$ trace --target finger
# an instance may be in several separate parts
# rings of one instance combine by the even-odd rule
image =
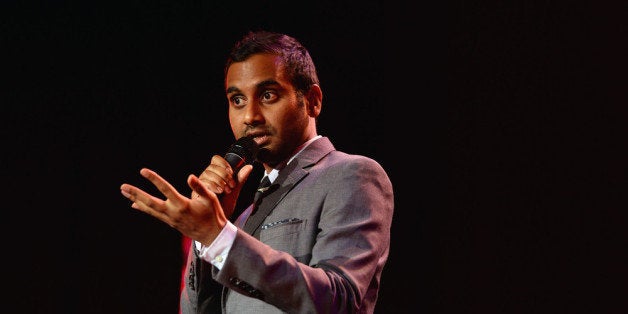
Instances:
[[[209,187],[216,193],[220,193],[225,192],[230,193],[232,188],[234,188],[236,184],[233,173],[233,170],[227,161],[222,156],[214,155],[210,164],[203,171],[199,177],[201,181],[206,182]]]
[[[120,188],[122,195],[135,203],[140,202],[150,207],[163,205],[164,201],[154,197],[141,189],[136,187],[129,184],[122,184]]]
[[[244,165],[238,173],[238,184],[232,189],[230,193],[226,193],[221,195],[220,202],[224,212],[227,217],[229,217],[233,214],[241,189],[251,173],[252,173],[253,167],[252,165]]]
[[[233,175],[233,170],[230,164],[222,156],[218,155],[213,155],[211,159],[210,163],[205,170],[208,170],[217,174],[222,177],[228,177],[228,175]]]
[[[206,187],[205,183],[200,180],[199,178],[194,175],[189,175],[188,178],[188,184],[193,191],[193,193],[195,193],[200,197],[202,197],[210,199],[218,199],[216,193],[215,193]]]
[[[166,202],[156,197],[155,197],[136,187],[128,184],[122,184],[120,188],[122,195],[133,202],[131,207],[147,213],[158,218],[164,222],[169,223],[169,220],[166,214],[165,215],[167,209]]]
[[[237,175],[238,181],[239,182],[240,182],[242,186],[246,181],[252,172],[253,168],[253,166],[249,164],[247,164],[241,168]]]
[[[143,168],[140,170],[140,174],[147,179],[168,199],[174,202],[176,201],[180,201],[183,197],[171,184],[160,176],[155,172],[147,168]]]
[[[225,169],[231,169],[231,167],[227,160],[222,156],[218,155],[213,155],[211,159],[210,165],[213,165],[221,167]]]
[[[225,176],[216,172],[213,168],[217,167],[209,165],[203,172],[199,178],[201,181],[205,183],[207,187],[215,193],[219,194],[229,189],[229,183],[222,177]],[[224,172],[224,169],[221,170]]]
[[[213,155],[210,166],[215,166],[211,169],[219,174],[228,184],[231,188],[235,185],[234,178],[234,170],[229,162],[222,156],[218,155]]]
[[[148,204],[141,201],[136,201],[130,206],[133,208],[148,214],[160,220],[173,227],[172,218],[168,215],[167,206],[155,206],[153,202],[153,204],[148,203]]]

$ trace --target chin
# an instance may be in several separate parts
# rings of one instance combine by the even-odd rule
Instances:
[[[280,163],[282,160],[279,158],[272,152],[266,148],[260,148],[260,149],[257,154],[256,159],[258,161],[273,167]]]
[[[260,148],[256,156],[256,160],[257,160],[263,163],[267,163],[271,158],[271,154],[269,150],[265,148]]]

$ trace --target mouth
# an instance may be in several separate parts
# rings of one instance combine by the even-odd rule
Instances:
[[[270,135],[263,133],[250,133],[246,135],[252,137],[255,142],[261,147],[266,144],[270,141]]]

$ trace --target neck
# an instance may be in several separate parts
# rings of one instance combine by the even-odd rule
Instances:
[[[288,158],[281,162],[276,165],[272,165],[267,163],[263,163],[263,164],[266,174],[270,173],[273,169],[281,170],[282,169],[289,163],[290,163],[295,156],[299,153],[307,146],[315,140],[321,137],[322,136],[318,135],[315,134],[307,140],[292,151],[292,152]]]

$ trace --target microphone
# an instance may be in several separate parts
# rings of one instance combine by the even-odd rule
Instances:
[[[235,179],[239,170],[245,165],[252,162],[255,158],[258,152],[259,147],[256,143],[251,136],[245,136],[240,138],[229,147],[224,157],[229,163],[233,170],[233,175]]]

